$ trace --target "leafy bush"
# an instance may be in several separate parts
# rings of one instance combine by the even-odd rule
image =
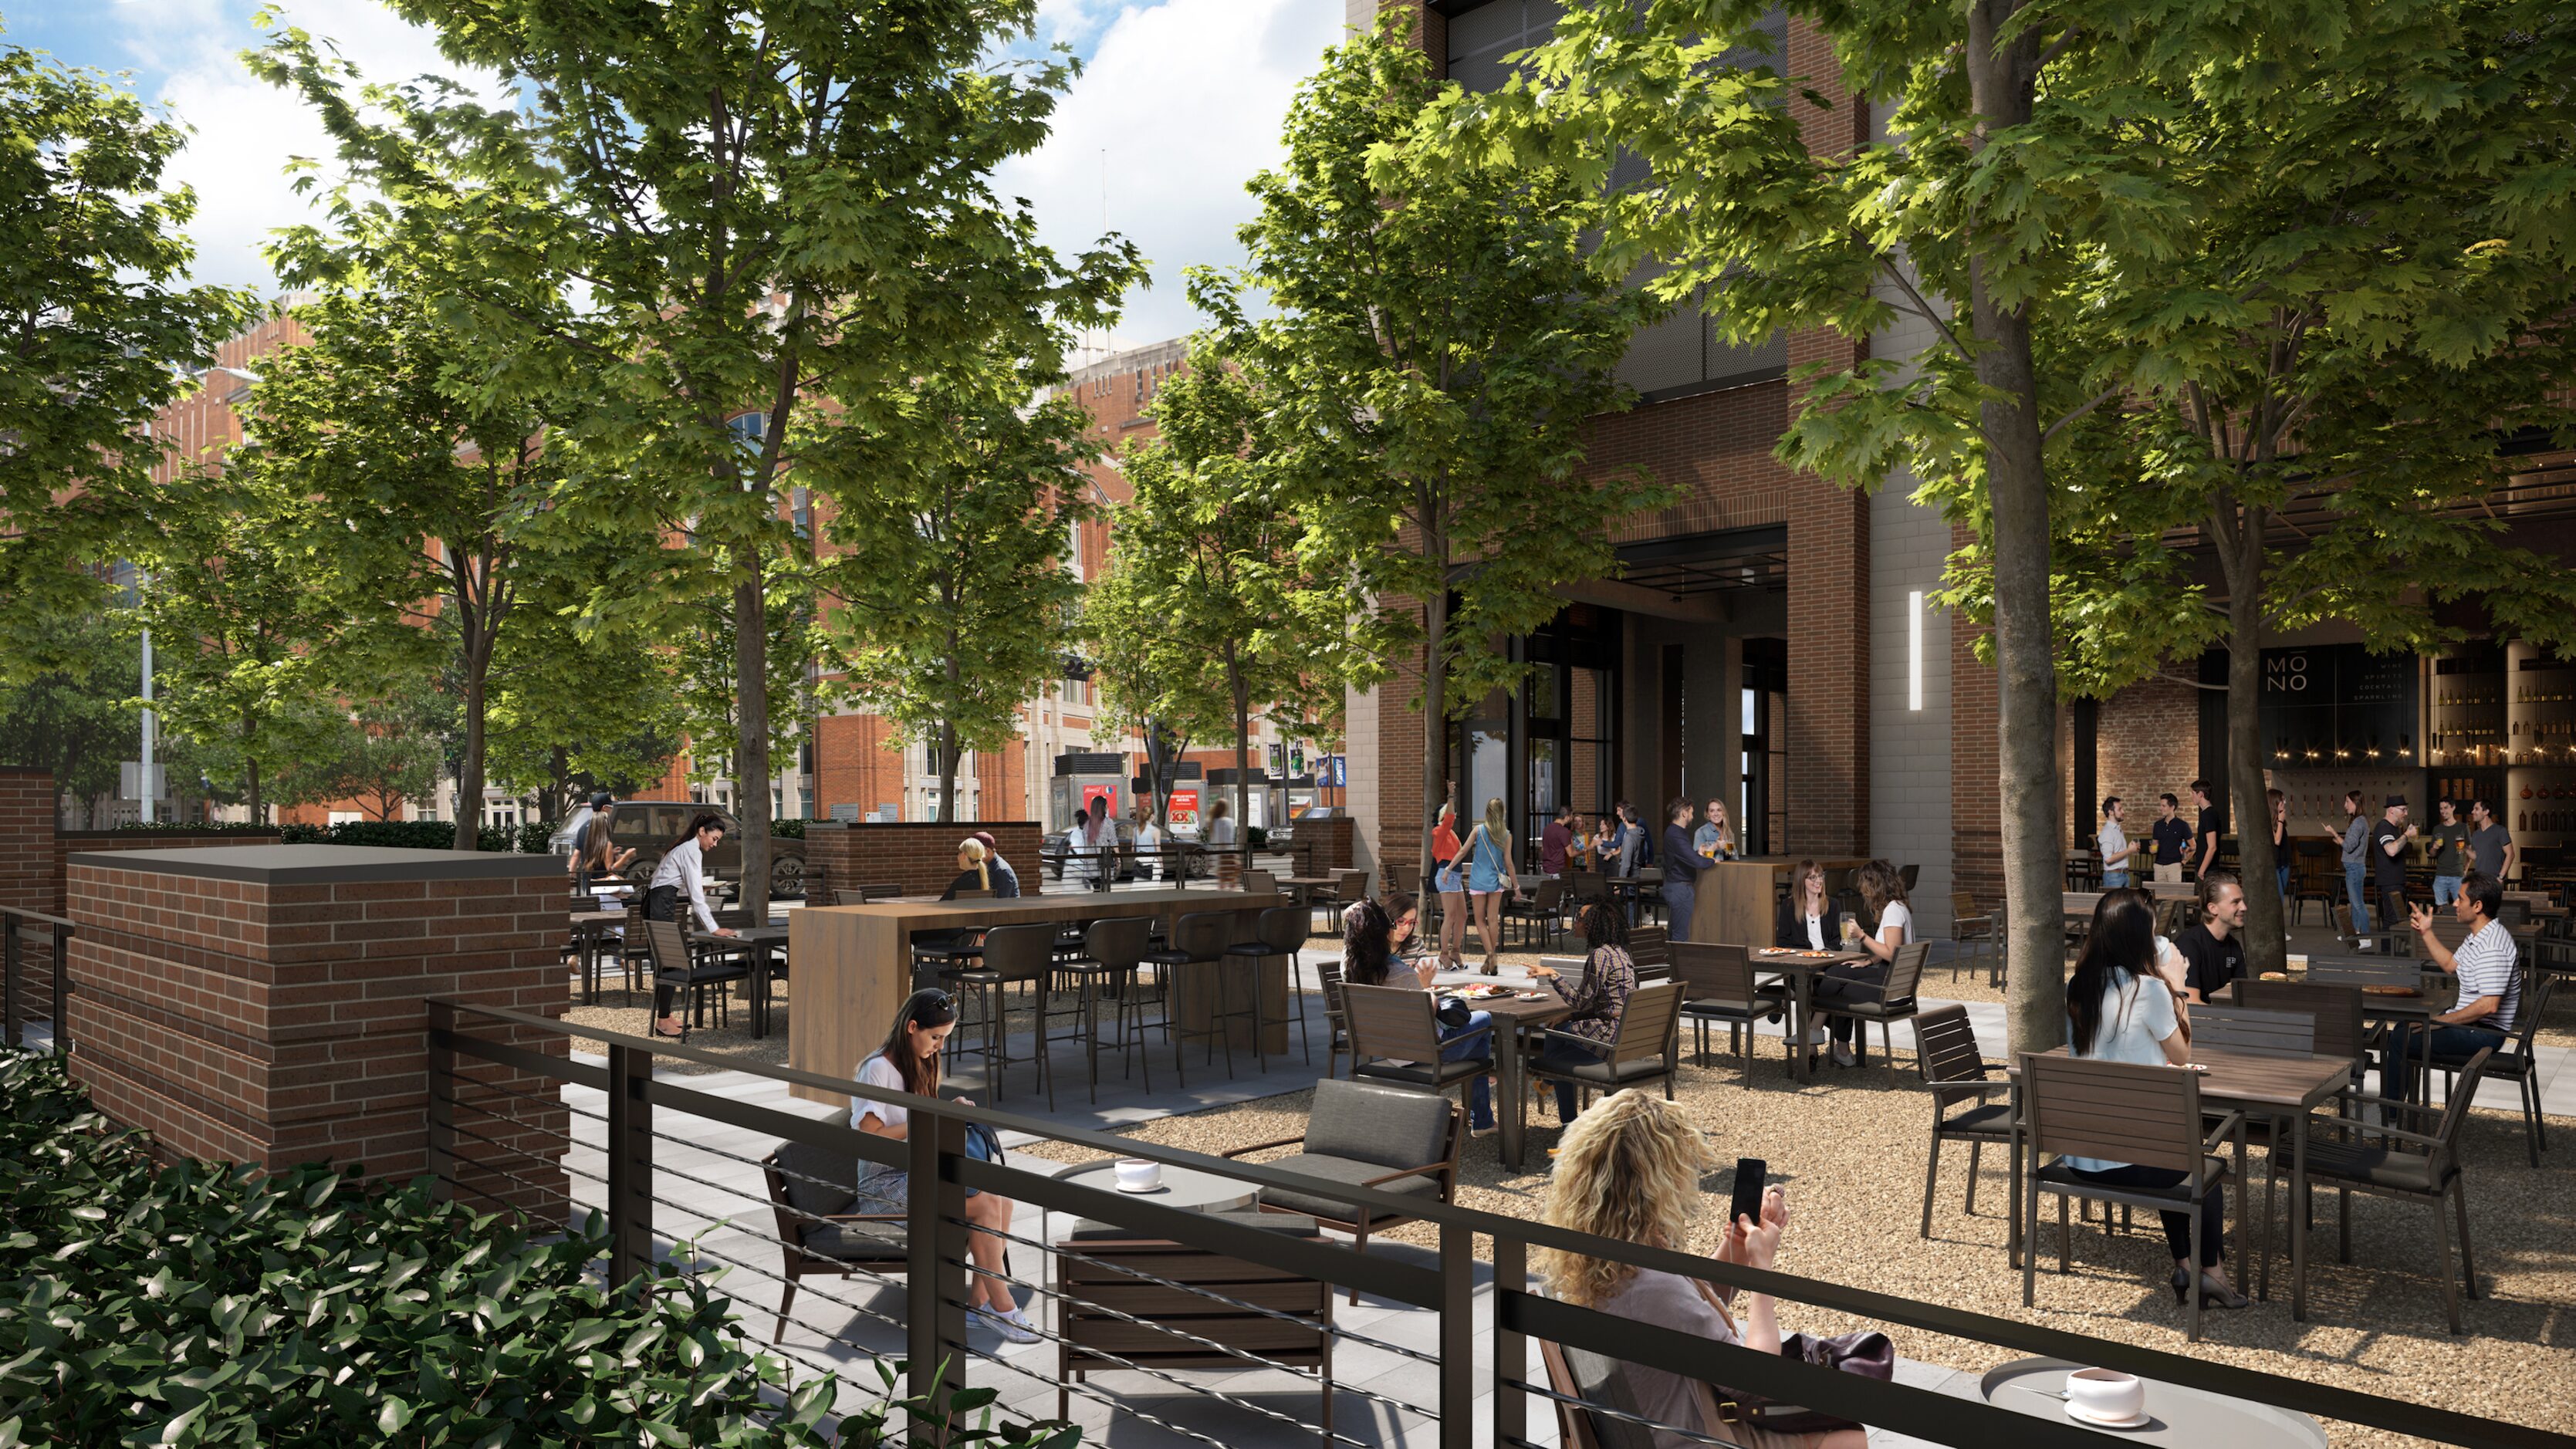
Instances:
[[[249,822],[220,822],[202,823],[155,821],[129,823],[104,833],[124,836],[173,835],[277,835],[281,827]]]
[[[522,823],[517,827],[516,848],[519,853],[539,855],[548,853],[549,842],[559,823],[554,821],[532,821]]]
[[[1249,846],[1254,851],[1267,850],[1269,842],[1269,832],[1264,826],[1249,826],[1244,833]]]
[[[775,820],[771,822],[769,834],[774,838],[804,839],[807,821],[800,819]]]
[[[155,1164],[145,1134],[111,1128],[52,1056],[0,1054],[0,1449],[23,1445],[250,1445],[345,1449],[350,1445],[725,1445],[756,1449],[827,1444],[838,1379],[819,1375],[791,1387],[785,1361],[747,1347],[725,1305],[697,1279],[663,1265],[646,1281],[612,1291],[590,1275],[606,1248],[600,1235],[533,1236],[525,1225],[432,1198],[426,1178],[402,1188],[365,1187],[322,1165],[274,1175],[205,1163]],[[1066,1428],[991,1427],[954,1431],[947,1442],[1066,1446]],[[842,1444],[884,1443],[885,1408],[839,1423]],[[952,1414],[990,1405],[982,1390],[948,1399]]]
[[[452,821],[377,821],[361,820],[321,826],[291,824],[280,827],[285,842],[396,848],[448,850],[454,846],[456,827]],[[478,850],[489,853],[510,853],[518,847],[512,831],[497,826],[478,829]]]

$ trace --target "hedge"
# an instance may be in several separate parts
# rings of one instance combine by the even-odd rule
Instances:
[[[110,1127],[51,1055],[0,1052],[0,1445],[250,1445],[340,1449],[350,1446],[695,1445],[752,1448],[880,1444],[901,1401],[876,1400],[866,1414],[830,1422],[840,1380],[823,1374],[791,1384],[788,1363],[747,1343],[726,1303],[696,1277],[662,1264],[645,1280],[611,1289],[591,1276],[606,1250],[604,1235],[535,1233],[528,1224],[435,1199],[425,1178],[403,1187],[366,1186],[319,1164],[279,1174],[200,1161],[159,1166],[143,1133]],[[947,1409],[981,1421],[955,1424],[944,1443],[1066,1447],[1080,1436],[1070,1425],[991,1424],[992,1390],[947,1395]]]

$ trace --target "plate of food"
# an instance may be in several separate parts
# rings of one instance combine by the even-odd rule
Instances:
[[[2408,998],[2419,997],[2423,994],[2420,989],[2396,985],[2364,985],[2362,989],[2366,995],[2395,998]]]
[[[1489,983],[1471,983],[1454,988],[1448,993],[1464,999],[1471,1000],[1488,999],[1509,993],[1507,988]]]

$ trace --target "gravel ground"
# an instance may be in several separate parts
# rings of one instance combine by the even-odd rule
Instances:
[[[1774,1044],[1745,1090],[1729,1057],[1710,1070],[1685,1070],[1678,1097],[1713,1132],[1721,1155],[1762,1157],[1787,1187],[1794,1217],[1779,1263],[1786,1271],[2399,1398],[2440,1403],[2528,1425],[2576,1433],[2565,1386],[2576,1381],[2576,1257],[2569,1254],[2576,1178],[2562,1149],[2538,1172],[2525,1165],[2518,1117],[2479,1111],[2464,1139],[2483,1298],[2463,1304],[2464,1337],[2445,1333],[2426,1210],[2379,1199],[2354,1199],[2354,1266],[2335,1264],[2332,1202],[2321,1198],[2312,1251],[2308,1324],[2289,1318],[2285,1259],[2275,1257],[2275,1297],[2238,1312],[2207,1310],[2202,1344],[2190,1347],[2164,1278],[2172,1266],[2151,1223],[2121,1236],[2078,1225],[2071,1274],[2058,1277],[2045,1250],[2033,1310],[2020,1308],[2019,1277],[2005,1262],[2003,1154],[1986,1154],[1976,1217],[1962,1214],[1966,1154],[1945,1151],[1931,1240],[1918,1237],[1929,1107],[1907,1068],[1830,1071],[1822,1085],[1791,1091]],[[1209,1153],[1300,1131],[1310,1091],[1143,1124],[1127,1136]],[[1505,1173],[1493,1137],[1467,1142],[1459,1198],[1464,1205],[1526,1219],[1544,1210],[1543,1172]],[[1899,1351],[1926,1360],[1978,1371],[2019,1354],[1901,1330]],[[1783,1327],[1830,1333],[1871,1325],[1786,1303]],[[2420,1441],[2335,1424],[2335,1444],[2381,1446]],[[1695,1249],[1713,1250],[1722,1203],[1703,1221]],[[1093,1153],[1042,1143],[1029,1154],[1076,1161]],[[1549,1124],[1532,1132],[1533,1162],[1557,1139]],[[1419,1225],[1387,1234],[1428,1245],[1432,1233]],[[2248,1156],[2259,1189],[2261,1154]]]

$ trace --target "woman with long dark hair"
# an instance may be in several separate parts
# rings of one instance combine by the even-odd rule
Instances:
[[[1572,1014],[1554,1028],[1543,1051],[1533,1061],[1534,1066],[1562,1071],[1608,1059],[1629,999],[1637,987],[1636,970],[1628,948],[1628,927],[1623,913],[1605,901],[1587,904],[1580,919],[1587,943],[1586,967],[1581,985],[1570,988],[1552,967],[1536,966],[1530,972],[1568,1002]],[[1571,1123],[1576,1115],[1576,1091],[1571,1083],[1560,1081],[1555,1084],[1560,1123]]]
[[[899,1009],[881,1048],[862,1063],[856,1078],[864,1085],[924,1098],[936,1098],[940,1085],[941,1053],[957,1019],[953,1001],[944,991],[928,989],[914,992]],[[966,1306],[1012,1343],[1032,1343],[1040,1339],[999,1274],[1005,1271],[1001,1232],[1007,1230],[1015,1210],[1011,1201],[968,1187],[965,1202],[968,1259],[981,1271],[971,1275]],[[907,1169],[862,1160],[853,1213],[903,1212],[909,1196]],[[909,1107],[853,1096],[850,1125],[870,1135],[901,1141],[908,1137]],[[987,1157],[982,1129],[970,1125],[966,1140],[973,1156]],[[960,1095],[952,1100],[971,1107],[972,1101]]]
[[[2066,991],[2069,1046],[2076,1057],[2154,1065],[2187,1065],[2190,1037],[2173,988],[2155,973],[2156,941],[2154,914],[2143,891],[2107,891],[2096,906],[2090,933]],[[2223,1192],[2213,1190],[2198,1204],[2202,1236],[2199,1287],[2204,1303],[2239,1309],[2248,1301],[2229,1284],[2223,1263]],[[2152,1188],[2175,1186],[2187,1179],[2184,1171],[2068,1156],[2062,1163],[2079,1177],[2111,1185]],[[2175,1265],[2170,1284],[2178,1303],[2186,1302],[2194,1281],[2190,1262],[2191,1218],[2183,1212],[2161,1212],[2160,1218]]]
[[[1380,900],[1362,899],[1345,910],[1343,920],[1345,937],[1344,982],[1366,986],[1417,986],[1429,992],[1442,965],[1435,957],[1405,955],[1418,923],[1417,898],[1410,892],[1395,892]],[[1439,1028],[1443,1060],[1463,1060],[1494,1051],[1490,1012],[1471,1011],[1453,1021],[1443,1020]],[[1493,1079],[1490,1075],[1476,1079],[1470,1091],[1471,1134],[1483,1137],[1495,1129],[1491,1095]],[[1409,968],[1398,972],[1399,962]]]

